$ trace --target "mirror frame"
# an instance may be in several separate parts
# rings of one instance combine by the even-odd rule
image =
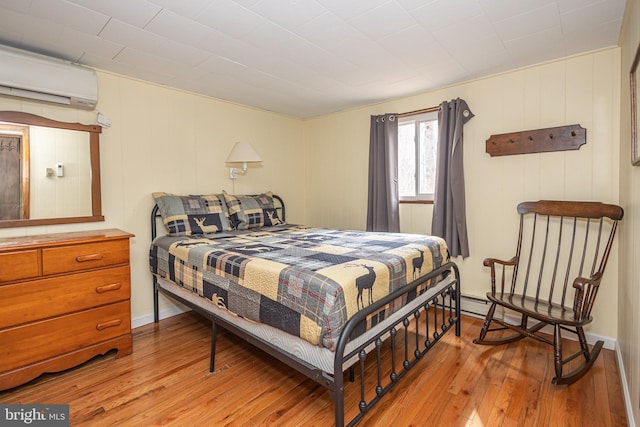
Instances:
[[[639,139],[640,135],[639,128],[639,116],[640,112],[638,108],[638,86],[636,82],[636,75],[640,59],[640,44],[637,48],[635,56],[630,69],[630,89],[631,111],[631,162],[633,166],[640,166],[640,160]]]
[[[4,220],[0,221],[0,228],[44,225],[63,224],[104,221],[104,217],[102,213],[101,196],[100,164],[99,143],[99,136],[102,131],[102,127],[98,125],[86,125],[78,123],[70,123],[57,121],[28,113],[11,111],[0,111],[0,122],[11,124],[17,124],[30,125],[87,132],[89,136],[90,149],[92,213],[90,216],[32,219],[10,220]]]

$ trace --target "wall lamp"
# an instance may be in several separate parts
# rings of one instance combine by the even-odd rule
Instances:
[[[237,142],[234,145],[225,162],[228,163],[242,163],[241,171],[239,168],[231,167],[229,177],[233,180],[237,179],[237,175],[244,175],[247,169],[247,163],[252,162],[261,162],[262,158],[260,157],[249,143]]]

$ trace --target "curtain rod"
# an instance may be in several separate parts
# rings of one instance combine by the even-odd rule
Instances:
[[[407,116],[414,115],[431,112],[438,111],[439,107],[440,106],[434,106],[436,107],[431,107],[419,110],[418,110],[402,113],[397,114],[397,117],[403,117]]]

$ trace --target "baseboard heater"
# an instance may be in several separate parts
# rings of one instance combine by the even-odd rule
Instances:
[[[485,299],[473,296],[465,295],[461,295],[461,311],[466,314],[472,315],[472,316],[484,318],[486,315],[488,308],[488,301]]]

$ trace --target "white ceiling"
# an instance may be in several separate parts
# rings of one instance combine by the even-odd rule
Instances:
[[[0,0],[0,43],[80,63],[92,67],[301,118],[306,118],[418,93],[447,85],[528,65],[618,44],[626,0]]]

